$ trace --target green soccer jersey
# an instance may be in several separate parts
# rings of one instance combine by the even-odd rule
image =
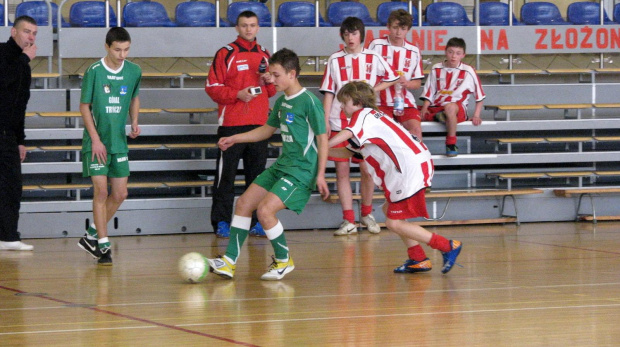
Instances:
[[[124,61],[122,66],[115,71],[106,66],[103,58],[89,67],[84,75],[82,85],[80,102],[90,104],[96,129],[102,142],[105,146],[108,154],[128,153],[127,138],[125,128],[129,111],[131,100],[138,96],[141,77],[141,69],[138,65],[128,61]],[[92,139],[85,128],[83,138],[82,153],[91,152]]]
[[[279,96],[267,121],[267,125],[280,129],[283,145],[281,154],[273,165],[273,167],[294,177],[302,184],[307,184],[308,188],[314,189],[316,182],[318,155],[317,145],[315,136],[326,133],[325,119],[322,104],[315,95],[303,88],[300,92],[292,96]]]

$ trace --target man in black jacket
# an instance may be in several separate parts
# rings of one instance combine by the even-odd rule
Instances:
[[[26,107],[30,96],[31,71],[29,63],[36,55],[36,49],[35,40],[37,32],[37,25],[33,18],[26,16],[20,16],[15,21],[11,31],[11,36],[6,43],[0,43],[0,250],[31,251],[34,246],[23,243],[17,230],[22,189],[21,164],[26,157],[24,125]]]

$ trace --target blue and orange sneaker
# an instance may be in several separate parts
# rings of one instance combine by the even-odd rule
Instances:
[[[230,225],[228,222],[222,221],[218,223],[216,232],[216,236],[220,238],[229,238],[230,236]]]
[[[449,157],[454,157],[458,156],[458,147],[455,145],[446,145],[446,156]]]
[[[454,240],[450,240],[450,243],[452,250],[447,252],[442,252],[443,258],[443,267],[441,271],[444,274],[448,273],[455,264],[458,256],[462,248],[462,242]]]
[[[257,237],[267,237],[265,232],[262,226],[258,221],[250,230],[249,233],[249,235]]]
[[[394,269],[394,273],[408,273],[427,272],[432,269],[432,265],[430,260],[431,259],[427,258],[422,261],[416,261],[411,259],[407,259],[404,264]]]

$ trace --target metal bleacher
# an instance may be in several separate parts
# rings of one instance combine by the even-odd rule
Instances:
[[[590,188],[603,189],[620,185],[620,176],[606,173],[620,171],[620,142],[614,139],[620,131],[620,105],[616,103],[620,87],[615,78],[620,69],[604,61],[603,55],[614,51],[614,47],[574,48],[551,48],[549,41],[546,49],[532,47],[532,39],[541,28],[494,26],[439,27],[423,26],[421,19],[408,37],[422,48],[426,69],[439,60],[443,48],[435,44],[452,36],[464,37],[468,45],[469,63],[478,67],[487,98],[482,125],[475,127],[469,121],[458,125],[460,155],[454,159],[442,155],[445,126],[435,123],[422,123],[424,138],[433,155],[436,172],[428,205],[433,216],[445,213],[444,221],[495,220],[507,190],[537,190],[535,194],[514,195],[512,202],[519,207],[520,222],[574,220],[577,201],[568,194],[554,194],[555,189]],[[202,64],[203,68],[189,71],[145,71],[141,91],[141,136],[130,143],[130,194],[115,218],[112,234],[153,234],[212,231],[207,216],[211,205],[210,187],[215,170],[216,104],[205,94],[203,85],[208,65]],[[59,237],[80,235],[91,216],[91,181],[82,177],[79,153],[83,130],[79,117],[80,71],[68,72],[62,67],[73,60],[91,61],[104,55],[103,42],[107,27],[93,28],[40,26],[37,39],[38,55],[48,60],[46,72],[36,72],[26,123],[28,158],[22,167],[25,187],[20,228],[23,237]],[[133,38],[130,58],[143,60],[174,57],[210,60],[217,49],[236,37],[233,27],[128,27]],[[302,71],[302,83],[317,96],[322,74],[321,59],[333,53],[341,43],[337,27],[322,27],[318,22],[316,27],[261,27],[258,41],[272,52],[284,46],[315,63]],[[340,223],[340,209],[322,201],[315,193],[302,216],[284,211],[280,217],[289,229],[334,228]],[[601,58],[597,66],[530,66],[521,69],[513,65],[516,55],[541,56],[571,54],[577,51]],[[616,195],[598,196],[597,215],[618,215]],[[510,37],[510,49],[501,48],[496,41],[501,29]],[[270,147],[269,166],[279,152],[276,135]],[[378,36],[383,27],[367,27],[367,39]],[[564,25],[553,30],[580,30],[582,26]],[[331,163],[327,169],[332,193],[334,171]],[[483,65],[506,57],[510,60],[504,65]],[[272,23],[277,17],[276,5],[271,2]],[[456,197],[447,211],[443,209],[451,195]],[[0,26],[0,34],[8,38],[8,28]],[[317,8],[325,9],[328,2],[316,1]],[[242,192],[245,183],[240,175],[238,193]],[[620,25],[606,25],[607,30],[620,30]],[[56,59],[58,71],[52,71],[51,59]],[[409,6],[420,9],[421,2],[409,2]],[[59,14],[66,6],[65,1],[60,1]],[[114,1],[110,5],[119,13]],[[486,195],[479,190],[494,191]]]

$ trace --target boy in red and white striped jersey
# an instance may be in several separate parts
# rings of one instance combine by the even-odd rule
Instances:
[[[406,273],[425,272],[431,270],[431,262],[418,242],[424,242],[434,249],[440,250],[443,255],[443,263],[442,274],[451,270],[462,248],[461,241],[449,240],[442,236],[432,233],[412,222],[406,222],[408,218],[428,217],[425,200],[425,189],[430,186],[434,171],[431,155],[425,145],[409,133],[406,129],[377,109],[374,91],[366,83],[352,82],[342,87],[337,96],[341,102],[344,113],[350,118],[349,125],[329,141],[330,150],[329,155],[336,157],[349,157],[360,154],[368,164],[369,170],[376,185],[382,188],[386,199],[383,209],[386,216],[386,227],[400,236],[408,248],[409,259],[401,266],[395,269],[395,273]],[[349,141],[347,147],[333,148],[344,141]]]
[[[320,90],[324,95],[323,105],[326,119],[327,134],[334,136],[348,125],[347,118],[341,111],[340,102],[334,97],[344,85],[353,81],[362,81],[368,84],[377,92],[385,89],[398,80],[388,63],[376,52],[363,48],[365,32],[365,26],[359,18],[349,17],[342,22],[340,29],[340,34],[345,47],[341,50],[331,55],[328,61]],[[355,234],[357,230],[352,200],[352,191],[350,181],[350,163],[349,158],[327,158],[335,162],[337,177],[337,189],[343,212],[343,222],[333,235],[337,236]],[[380,229],[372,214],[372,197],[374,190],[374,185],[363,161],[353,161],[360,164],[362,205],[361,212],[361,223],[366,226],[371,233],[379,233]]]
[[[399,83],[403,87],[404,103],[404,112],[402,116],[393,115],[394,99],[396,92],[396,85],[392,86],[379,93],[378,106],[381,111],[389,116],[393,117],[415,136],[422,140],[421,121],[420,113],[417,107],[415,97],[410,91],[420,88],[423,77],[424,79],[420,49],[404,39],[411,28],[413,18],[407,11],[400,9],[390,13],[387,23],[389,33],[386,37],[373,40],[367,48],[380,54],[400,76]]]
[[[453,157],[458,156],[457,139],[456,134],[457,124],[469,120],[467,114],[468,98],[472,93],[476,103],[474,113],[471,121],[476,126],[482,123],[480,116],[483,106],[483,100],[486,96],[474,68],[469,65],[462,63],[466,50],[466,45],[464,39],[453,37],[447,43],[445,53],[447,57],[444,61],[433,66],[428,77],[421,97],[424,101],[421,111],[421,115],[424,121],[436,121],[445,122],[447,134],[446,139],[446,156]]]

